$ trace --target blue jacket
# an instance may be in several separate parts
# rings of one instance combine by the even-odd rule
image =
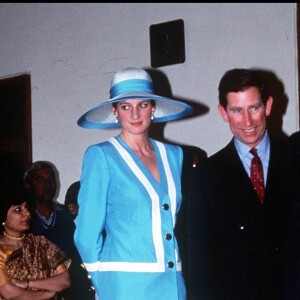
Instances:
[[[169,300],[186,299],[185,287],[182,275],[177,243],[174,234],[174,229],[176,218],[181,202],[181,173],[183,156],[182,149],[178,146],[166,144],[149,139],[155,150],[160,176],[160,183],[157,182],[150,172],[123,140],[118,136],[105,142],[90,146],[84,155],[81,179],[81,186],[78,198],[79,208],[79,213],[76,219],[75,243],[101,300],[152,299]],[[102,234],[104,228],[106,233],[105,240]]]

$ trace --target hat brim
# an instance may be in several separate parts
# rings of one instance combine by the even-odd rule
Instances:
[[[112,104],[126,100],[132,99],[155,100],[156,105],[155,116],[153,123],[166,122],[177,120],[189,115],[193,112],[193,108],[189,105],[187,103],[169,98],[147,93],[125,93],[93,107],[87,111],[78,119],[77,124],[81,127],[91,129],[98,129],[119,128],[122,126],[118,123],[114,123],[114,116],[112,112]]]

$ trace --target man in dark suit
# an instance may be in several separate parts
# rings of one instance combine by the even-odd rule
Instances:
[[[286,143],[269,134],[266,128],[267,118],[271,112],[273,100],[259,71],[244,69],[232,69],[225,73],[219,84],[219,102],[218,109],[224,121],[229,123],[229,127],[234,136],[227,146],[208,158],[199,168],[198,181],[193,187],[193,193],[198,195],[198,201],[192,201],[192,213],[193,243],[191,280],[192,292],[191,300],[274,300],[283,299],[282,261],[283,251],[284,222],[288,203],[285,183],[288,178],[287,166],[285,162],[287,147]],[[263,167],[264,198],[260,199],[250,179],[250,171],[253,155],[249,152],[252,148],[256,148]]]

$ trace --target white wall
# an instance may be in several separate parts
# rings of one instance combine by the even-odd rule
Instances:
[[[178,143],[199,146],[211,155],[226,144],[232,136],[227,125],[222,120],[217,111],[218,96],[217,89],[220,78],[226,70],[237,67],[246,68],[257,67],[272,71],[283,84],[288,106],[283,118],[283,131],[288,135],[297,130],[299,125],[297,52],[296,41],[296,3],[211,3],[137,3],[72,3],[68,4],[60,3],[0,3],[0,77],[4,78],[23,73],[31,73],[32,97],[32,120],[33,160],[51,160],[57,167],[60,174],[61,188],[58,201],[63,202],[67,187],[80,176],[82,155],[89,144],[99,142],[119,132],[115,130],[89,130],[80,128],[76,124],[78,117],[89,108],[107,99],[110,82],[113,73],[128,66],[150,68],[150,53],[149,30],[150,25],[182,18],[185,26],[186,63],[158,68],[169,80],[173,96],[195,101],[208,107],[208,113],[198,117],[167,124],[164,129],[164,138]]]

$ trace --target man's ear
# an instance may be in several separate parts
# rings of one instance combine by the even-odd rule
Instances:
[[[273,102],[273,98],[270,96],[267,101],[266,103],[265,112],[266,116],[269,116],[271,113],[272,106]]]
[[[225,122],[228,122],[228,116],[227,112],[221,104],[218,104],[218,109],[222,117]]]

